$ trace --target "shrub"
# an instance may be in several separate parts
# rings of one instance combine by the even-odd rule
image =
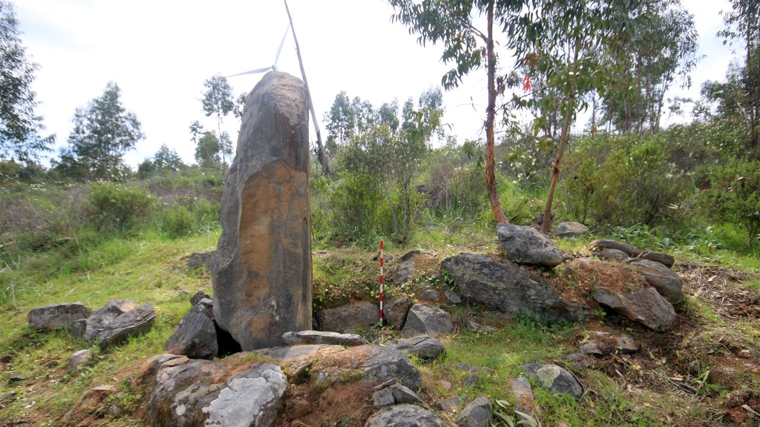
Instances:
[[[331,231],[333,235],[355,241],[374,232],[377,221],[378,204],[382,202],[380,192],[375,190],[369,177],[363,174],[356,174],[340,173],[340,179],[330,191],[329,202],[331,210]]]
[[[149,214],[155,203],[155,198],[142,189],[132,188],[109,182],[100,182],[92,185],[89,200],[92,209],[90,219],[91,223],[100,230],[111,229],[119,231],[124,231],[135,225]]]
[[[187,207],[180,205],[174,205],[163,210],[163,217],[161,223],[160,229],[171,237],[174,238],[184,237],[192,233],[196,228],[196,222],[194,216]]]
[[[710,178],[711,188],[703,193],[702,200],[702,207],[709,216],[727,222],[740,224],[745,231],[751,247],[760,237],[760,162],[743,160],[733,160],[726,165],[715,169]]]

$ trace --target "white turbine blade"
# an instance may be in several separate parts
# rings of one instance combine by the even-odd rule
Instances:
[[[225,77],[232,77],[250,74],[256,74],[265,72],[273,68],[271,65],[267,67],[253,70],[240,73],[232,75]]]
[[[290,29],[290,24],[288,24],[288,26],[282,38],[281,42],[277,51],[276,57],[274,63],[273,68],[275,68],[279,58],[282,49],[287,36],[288,32]]]

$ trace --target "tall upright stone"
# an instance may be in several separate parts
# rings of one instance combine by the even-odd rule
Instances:
[[[221,220],[223,231],[218,243],[212,274],[214,297],[213,314],[219,326],[229,332],[245,351],[285,344],[281,336],[287,331],[312,330],[312,271],[310,241],[308,104],[306,88],[302,81],[286,73],[268,72],[248,95],[237,145],[236,155],[226,180],[222,199]]]

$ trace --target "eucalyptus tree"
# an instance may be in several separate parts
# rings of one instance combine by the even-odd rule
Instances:
[[[745,66],[744,70],[745,74],[743,79],[745,94],[748,100],[749,118],[749,125],[751,134],[748,148],[753,151],[757,150],[760,139],[760,6],[760,0],[731,0],[732,11],[724,12],[724,22],[727,27],[718,34],[728,39],[737,39],[744,43]],[[755,154],[760,157],[760,152]]]
[[[39,134],[44,128],[41,117],[33,112],[38,104],[35,93],[31,87],[35,77],[35,73],[39,66],[27,57],[25,47],[21,44],[20,33],[12,4],[5,0],[0,0],[0,59],[0,119],[0,156],[12,158],[24,162],[37,160],[42,152],[49,151],[56,140],[54,136],[43,137]]]
[[[233,100],[232,89],[226,78],[220,75],[216,75],[204,81],[204,86],[207,90],[203,93],[202,104],[204,112],[207,117],[214,115],[217,117],[218,135],[223,135],[221,128],[224,117],[235,110],[235,101]],[[220,145],[222,165],[226,165],[225,148],[223,144]]]
[[[529,0],[388,0],[395,10],[392,20],[407,25],[411,34],[419,34],[418,42],[424,46],[428,42],[443,45],[442,62],[454,65],[442,78],[442,86],[447,90],[457,87],[465,76],[475,69],[486,68],[488,90],[485,125],[486,133],[486,182],[489,200],[496,222],[508,222],[501,207],[496,189],[494,148],[495,144],[494,128],[496,113],[496,99],[503,86],[497,88],[497,72],[498,57],[495,47],[495,35],[494,24],[512,34],[519,29],[521,21],[529,18],[521,14]],[[477,28],[477,15],[485,15],[485,28]]]

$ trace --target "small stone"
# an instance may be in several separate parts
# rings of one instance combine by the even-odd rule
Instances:
[[[630,257],[635,257],[638,253],[637,249],[633,246],[627,243],[614,240],[606,239],[597,240],[593,241],[588,245],[592,249],[598,248],[601,249],[614,249],[622,251],[626,253]]]
[[[118,416],[120,411],[119,410],[118,406],[114,404],[115,405],[111,405],[107,410],[107,414],[114,418]]]
[[[8,381],[10,383],[14,383],[23,381],[26,379],[24,376],[15,373],[11,375]]]
[[[395,269],[391,276],[397,284],[403,284],[414,276],[415,270],[416,265],[414,260],[411,259],[406,261],[401,262]]]
[[[441,302],[441,299],[439,291],[435,289],[426,289],[422,291],[417,296],[418,300],[433,304],[437,304]]]
[[[76,339],[84,339],[86,331],[87,319],[79,319],[71,323],[69,330],[70,334]]]
[[[460,304],[462,301],[460,297],[454,292],[450,289],[447,288],[444,292],[445,296],[450,303],[455,304]]]
[[[449,381],[445,380],[440,380],[439,383],[444,390],[449,391],[450,391],[453,385]]]
[[[486,325],[483,325],[470,319],[468,319],[466,323],[467,328],[474,332],[479,333],[492,333],[499,332],[497,328]]]
[[[390,344],[400,351],[405,351],[406,353],[415,355],[426,360],[437,360],[445,351],[445,347],[437,340],[427,335],[419,335],[411,338],[401,339]]]
[[[559,394],[566,394],[579,399],[583,394],[583,387],[573,375],[561,367],[552,364],[546,365],[535,363],[530,363],[523,366],[524,371],[536,380],[539,384],[547,389]]]
[[[463,398],[459,396],[453,396],[442,400],[436,403],[436,406],[442,411],[451,413],[456,411],[462,402]]]
[[[192,253],[187,260],[186,264],[188,269],[192,270],[204,267],[208,270],[211,271],[212,264],[214,260],[215,251],[207,251],[203,252]]]
[[[589,228],[583,224],[576,222],[567,221],[559,223],[552,233],[555,237],[562,238],[571,238],[580,237],[588,234]]]
[[[480,379],[478,375],[474,374],[468,374],[463,382],[463,386],[465,387],[469,387],[477,383]]]
[[[68,359],[68,368],[72,370],[81,368],[87,365],[96,361],[94,353],[90,350],[85,349],[77,351],[71,355]]]
[[[490,426],[493,418],[492,409],[492,405],[489,398],[486,396],[480,396],[468,404],[463,410],[458,420],[458,425],[461,427],[486,427]]]
[[[639,258],[653,261],[658,262],[669,268],[672,268],[675,262],[675,260],[673,256],[667,254],[655,252],[644,252],[638,256]]]
[[[614,249],[605,248],[595,254],[597,258],[602,260],[613,261],[624,261],[630,258],[626,252],[620,250]]]
[[[511,381],[511,386],[512,392],[515,398],[515,410],[532,416],[536,418],[536,407],[532,390],[529,380],[525,377],[519,377]],[[526,418],[518,414],[517,414],[520,419],[527,419]]]
[[[201,300],[206,299],[212,300],[212,298],[204,292],[202,291],[198,291],[192,296],[190,300],[191,306],[194,306],[198,304]]]
[[[373,392],[373,401],[375,407],[379,407],[391,405],[395,405],[395,400],[391,390],[388,388],[387,388]]]
[[[388,388],[391,392],[394,398],[395,404],[406,404],[404,403],[413,404],[424,405],[424,402],[413,391],[406,387],[402,385],[394,385]]]

